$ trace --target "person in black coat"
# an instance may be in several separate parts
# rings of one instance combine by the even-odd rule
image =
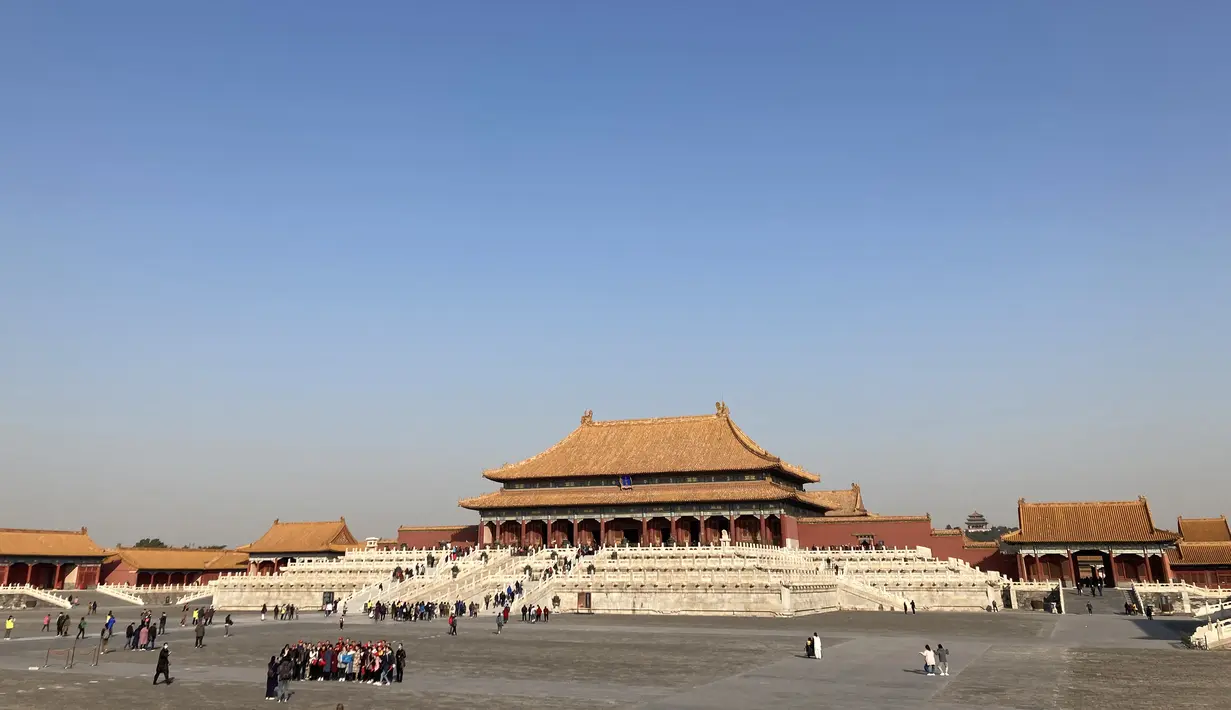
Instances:
[[[156,672],[152,683],[156,686],[160,675],[164,678],[166,683],[170,684],[171,680],[169,673],[169,645],[165,643],[159,653],[156,666]]]
[[[278,698],[278,663],[276,657],[271,656],[267,669],[266,689],[265,696],[266,700],[273,700]]]

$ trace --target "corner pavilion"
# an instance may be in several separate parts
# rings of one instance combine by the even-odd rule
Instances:
[[[587,410],[578,427],[560,442],[530,459],[483,472],[485,478],[503,484],[499,491],[459,501],[459,506],[480,512],[479,544],[527,545],[660,544],[714,544],[726,540],[798,547],[798,519],[823,516],[843,505],[861,507],[858,491],[805,491],[805,484],[819,482],[819,477],[762,449],[733,422],[726,404],[718,402],[715,414],[664,418],[596,421]],[[852,509],[847,514],[866,513]]]

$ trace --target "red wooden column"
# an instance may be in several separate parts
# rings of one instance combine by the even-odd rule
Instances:
[[[706,525],[708,517],[709,516],[697,515],[700,522],[699,543],[703,545],[709,542],[707,529]]]
[[[766,516],[759,516],[760,530],[760,540],[761,544],[769,544],[770,540],[769,539]]]
[[[1042,575],[1041,556],[1036,554],[1034,558],[1034,576],[1035,581],[1042,581]]]
[[[8,575],[9,567],[6,563],[5,565],[0,565],[0,586],[5,586],[8,582]]]
[[[1163,570],[1165,579],[1161,581],[1169,583],[1173,581],[1173,575],[1169,559],[1169,556],[1164,549],[1162,556]]]
[[[597,543],[600,547],[606,544],[606,528],[607,520],[599,518],[600,525],[599,538]]]
[[[526,538],[526,521],[520,521],[520,532],[518,544],[520,546],[524,546]]]
[[[1078,565],[1072,550],[1068,551],[1068,556],[1070,565],[1071,573],[1073,577],[1073,586],[1078,588],[1080,577]]]
[[[62,567],[62,563],[57,563],[55,567],[55,573],[52,582],[51,589],[58,589],[60,584],[60,575]]]
[[[644,546],[648,545],[648,521],[645,517],[641,519],[640,545]]]
[[[1148,553],[1143,555],[1145,564],[1145,582],[1154,582],[1152,568],[1150,557]]]
[[[580,541],[579,538],[579,520],[573,519],[569,521],[572,526],[572,536],[571,538],[574,546],[579,546]]]
[[[669,538],[679,541],[678,530],[678,517],[669,517]]]
[[[1024,559],[1024,555],[1020,551],[1017,555],[1017,565],[1019,581],[1023,582],[1028,581]]]

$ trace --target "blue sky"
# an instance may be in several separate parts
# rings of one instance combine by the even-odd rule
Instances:
[[[979,508],[997,524],[1015,521],[1015,500],[1151,498],[1157,519],[1228,513],[1231,452],[1231,237],[1231,91],[1225,3],[1057,3],[466,3],[42,3],[0,7],[0,394],[0,513],[8,526],[88,527],[103,545],[154,535],[175,543],[247,543],[274,519],[349,518],[357,534],[391,535],[396,525],[470,522],[455,500],[492,488],[479,472],[533,454],[564,436],[587,408],[599,419],[703,413],[722,397],[741,426],[769,450],[819,473],[830,488],[861,482],[868,505],[879,513],[931,513],[941,526]]]

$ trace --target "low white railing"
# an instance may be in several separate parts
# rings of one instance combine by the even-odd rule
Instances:
[[[1136,582],[1131,586],[1140,593],[1173,593],[1187,592],[1190,597],[1208,599],[1212,598],[1223,599],[1231,596],[1231,588],[1215,587],[1202,587],[1186,582]]]
[[[0,595],[11,595],[16,594],[29,596],[61,608],[71,608],[72,604],[68,600],[53,593],[47,590],[40,589],[28,584],[9,584],[11,585],[0,586]]]
[[[1231,610],[1231,598],[1220,602],[1206,603],[1193,608],[1192,614],[1195,616],[1209,616],[1218,613],[1222,611]]]
[[[177,606],[192,603],[213,596],[217,585],[217,581],[212,581],[205,585],[194,585],[196,588],[185,589],[184,594],[177,599],[175,603]]]
[[[1038,581],[1010,581],[1012,588],[1021,591],[1052,591],[1058,586],[1058,582]]]
[[[142,597],[138,596],[130,590],[140,589],[136,587],[125,587],[120,585],[98,584],[96,587],[96,591],[125,602],[137,605],[144,605],[145,601]]]
[[[1231,644],[1231,618],[1208,623],[1198,628],[1190,638],[1190,645],[1200,648],[1209,649],[1215,649]]]

